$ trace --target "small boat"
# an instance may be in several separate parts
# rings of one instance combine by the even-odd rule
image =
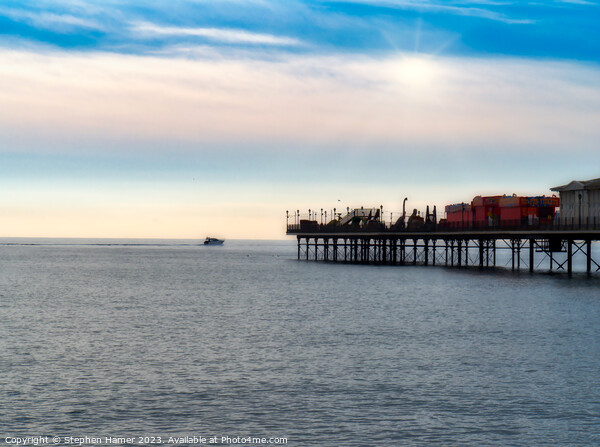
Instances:
[[[224,245],[222,244],[226,241],[225,240],[209,237],[207,237],[204,242],[204,245]]]

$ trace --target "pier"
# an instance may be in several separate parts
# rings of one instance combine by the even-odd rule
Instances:
[[[594,258],[594,242],[600,241],[600,225],[594,221],[583,224],[569,224],[558,222],[548,225],[509,225],[481,228],[471,225],[467,228],[450,228],[440,225],[435,221],[426,221],[421,229],[399,228],[380,222],[371,221],[365,226],[343,226],[319,224],[316,220],[304,220],[290,225],[288,216],[287,235],[297,236],[297,260],[380,265],[409,265],[488,268],[505,267],[515,270],[542,271],[561,271],[572,275],[575,257],[585,261],[583,270],[589,274],[600,271],[599,261]],[[508,250],[510,257],[507,265],[498,265],[497,250]]]

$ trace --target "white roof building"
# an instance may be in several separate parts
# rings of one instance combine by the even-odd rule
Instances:
[[[554,187],[550,189],[560,193],[560,220],[562,224],[587,225],[600,225],[600,178],[584,181],[579,181],[575,180],[565,185]]]

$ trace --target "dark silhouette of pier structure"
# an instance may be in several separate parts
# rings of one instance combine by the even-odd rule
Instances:
[[[379,217],[383,214],[375,213],[368,218],[357,219],[358,223],[341,225],[341,215],[332,214],[336,219],[328,224],[319,223],[317,213],[309,212],[309,218],[301,220],[299,211],[290,216],[287,212],[287,235],[297,236],[297,260],[380,265],[410,265],[489,268],[498,267],[509,267],[513,270],[545,271],[562,271],[572,275],[575,257],[585,259],[585,271],[589,274],[600,271],[599,261],[595,260],[593,250],[594,242],[600,241],[600,224],[595,221],[575,222],[556,221],[544,224],[515,221],[492,225],[477,225],[473,223],[462,225],[449,225],[436,221],[435,212],[430,215],[429,211],[414,225],[383,222]],[[497,250],[507,250],[511,253],[507,264],[498,265]],[[583,261],[579,264],[583,271]]]

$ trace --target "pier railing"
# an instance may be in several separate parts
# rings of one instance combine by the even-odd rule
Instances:
[[[300,223],[287,224],[287,234],[350,233],[378,233],[443,232],[467,232],[514,231],[600,231],[600,222],[595,218],[591,219],[584,219],[580,222],[574,219],[565,219],[546,222],[524,222],[520,220],[507,220],[492,223],[486,222],[427,222],[415,224],[399,225],[373,221],[356,225],[338,225],[334,223],[324,224],[311,220],[304,220]]]

